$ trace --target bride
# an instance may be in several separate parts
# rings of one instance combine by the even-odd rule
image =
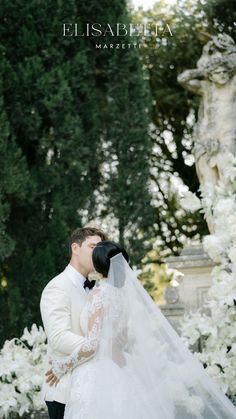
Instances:
[[[72,370],[70,394],[69,401],[66,405],[64,419],[215,419],[236,419],[236,408],[209,377],[201,364],[190,352],[139,282],[128,263],[128,254],[120,245],[110,241],[104,241],[97,244],[93,252],[93,263],[96,271],[101,274],[101,278],[89,294],[88,301],[81,315],[81,324],[84,334],[84,342],[67,358],[51,360],[51,370],[47,373],[49,385],[57,385],[60,379],[68,370]]]

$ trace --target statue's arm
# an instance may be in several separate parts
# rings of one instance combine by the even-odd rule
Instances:
[[[203,73],[201,70],[197,69],[192,69],[194,70],[186,70],[178,76],[177,80],[183,87],[192,92],[196,94],[202,95],[203,91],[202,92]]]

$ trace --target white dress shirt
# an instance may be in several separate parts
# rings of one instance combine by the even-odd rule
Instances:
[[[84,283],[86,280],[86,278],[79,272],[70,264],[68,264],[65,270],[69,275],[72,280],[74,279],[76,281],[83,287],[84,287]]]

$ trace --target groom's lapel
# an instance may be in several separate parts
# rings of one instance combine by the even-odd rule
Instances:
[[[84,294],[87,295],[87,294],[84,288],[80,282],[79,284],[79,282],[74,276],[70,274],[69,270],[66,268],[65,267],[64,274],[73,284],[76,288]]]

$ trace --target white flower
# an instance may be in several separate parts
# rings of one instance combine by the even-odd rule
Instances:
[[[33,410],[41,410],[45,409],[45,404],[41,401],[40,389],[43,381],[45,368],[46,348],[45,342],[46,338],[45,334],[42,328],[37,328],[37,326],[33,325],[30,332],[25,328],[23,338],[33,348],[30,350],[21,339],[14,339],[5,342],[0,354],[0,375],[1,379],[0,392],[0,419],[7,418],[10,414],[17,413],[21,416],[25,413],[29,413]]]
[[[228,180],[228,181],[232,182],[235,180],[236,176],[236,172],[235,157],[232,153],[230,153],[227,151],[224,156],[225,165],[224,170],[224,175]]]
[[[222,258],[222,253],[224,253],[224,246],[222,242],[219,238],[219,237],[213,234],[211,235],[205,236],[203,240],[203,245],[204,249],[214,261],[217,263],[221,262]]]
[[[220,372],[220,368],[216,365],[211,365],[207,367],[206,370],[209,374],[210,375],[213,377],[213,376],[217,376]]]
[[[233,242],[234,240],[234,247],[236,243],[236,213],[235,213],[228,216],[227,221],[225,218],[225,222],[227,222],[228,229],[229,233],[229,237]]]
[[[39,344],[45,342],[46,336],[44,331],[42,327],[37,328],[36,324],[33,324],[30,332],[27,327],[26,329],[25,327],[24,332],[21,338],[22,340],[27,342],[30,346],[33,346],[35,344]]]
[[[219,386],[225,394],[228,390],[229,386],[230,385],[226,382],[225,377],[221,372],[220,368],[218,366],[214,365],[211,365],[206,368],[207,373],[214,379],[214,380]]]
[[[203,187],[203,185],[200,187],[201,195],[202,200],[201,198],[202,207],[204,208],[204,212],[206,213],[211,212],[213,204],[214,204],[216,198],[215,191],[211,183],[206,183]]]
[[[29,384],[30,383],[28,383],[24,381],[20,383],[19,382],[18,389],[21,393],[27,393],[31,388]]]
[[[166,271],[167,275],[170,275],[172,277],[171,282],[170,282],[172,286],[178,286],[179,284],[182,280],[184,276],[185,275],[181,272],[179,270],[167,267]]]
[[[193,212],[198,210],[202,207],[201,202],[197,196],[191,192],[190,191],[186,191],[188,192],[185,192],[183,197],[180,198],[180,203],[181,205],[185,210]]]
[[[214,208],[214,213],[216,217],[222,217],[222,215],[225,219],[236,211],[236,208],[235,201],[233,198],[229,197],[228,198],[222,199],[219,200],[216,204]]]
[[[203,308],[207,310],[207,315],[201,310],[184,317],[181,327],[182,339],[189,345],[195,343],[200,336],[202,338],[203,352],[195,354],[199,360],[207,365],[206,370],[218,384],[224,393],[236,394],[236,381],[235,377],[236,363],[236,330],[235,326],[236,322],[236,313],[235,309],[236,295],[236,157],[228,154],[228,162],[224,173],[228,183],[221,181],[216,185],[208,185],[201,187],[202,201],[205,217],[210,216],[214,222],[214,234],[209,235],[204,238],[203,243],[204,249],[209,255],[218,265],[214,267],[211,274],[212,280],[212,284],[208,292],[208,296]]]
[[[37,386],[41,386],[43,382],[43,378],[41,374],[41,376],[38,374],[34,374],[31,378],[32,384],[37,387]]]

